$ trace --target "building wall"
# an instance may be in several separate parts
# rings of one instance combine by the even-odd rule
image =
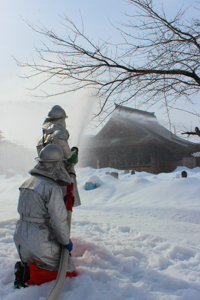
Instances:
[[[96,149],[90,152],[90,154],[87,150],[80,160],[82,166],[90,166],[94,168],[99,168],[110,167],[122,170],[128,170],[143,171],[155,174],[158,174],[164,172],[168,173],[174,171],[177,166],[185,166],[189,168],[193,168],[200,165],[200,159],[192,157],[182,157],[181,153],[177,152],[172,153],[167,149],[160,147],[150,146],[142,146],[144,147],[132,148],[123,148],[115,149],[117,148]]]
[[[162,172],[166,173],[173,172],[171,171],[175,170],[178,165],[178,163],[177,161],[165,160],[161,160],[153,158],[152,157],[151,164],[152,162],[151,169],[151,173],[155,174],[164,173]]]
[[[27,176],[30,169],[33,168],[36,163],[34,159],[37,155],[36,156],[36,151],[30,150],[23,147],[19,145],[13,143],[6,140],[1,140],[0,143],[0,175],[5,174],[11,169],[15,171],[17,173],[24,174],[22,175]]]
[[[193,168],[197,167],[198,165],[198,160],[194,157],[184,157],[182,161],[183,166],[185,166],[192,169]]]

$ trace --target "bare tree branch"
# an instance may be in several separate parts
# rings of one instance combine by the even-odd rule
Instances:
[[[160,101],[165,103],[167,109],[181,97],[192,103],[192,96],[198,94],[200,89],[200,21],[196,19],[184,20],[185,11],[180,9],[172,19],[168,19],[163,9],[159,11],[155,10],[152,0],[126,0],[133,12],[126,15],[127,23],[114,28],[120,32],[122,41],[117,44],[102,40],[95,43],[84,33],[83,25],[81,30],[65,15],[63,20],[66,31],[66,37],[61,37],[42,25],[38,26],[27,23],[32,29],[47,38],[49,45],[43,44],[43,48],[36,50],[39,56],[39,63],[33,59],[24,63],[17,62],[19,66],[31,69],[30,73],[24,77],[28,78],[41,76],[41,82],[34,88],[37,89],[44,85],[52,83],[56,84],[62,88],[60,92],[49,94],[44,91],[44,97],[49,97],[53,95],[58,95],[86,88],[96,89],[96,93],[101,99],[101,105],[98,115],[105,111],[115,103],[127,103],[134,100],[151,105]]]

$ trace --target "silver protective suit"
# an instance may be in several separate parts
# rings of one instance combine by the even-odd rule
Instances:
[[[72,152],[68,144],[69,134],[68,130],[66,128],[65,119],[61,119],[50,120],[46,119],[42,127],[43,132],[42,136],[38,142],[37,149],[38,155],[39,155],[42,149],[48,144],[56,144],[60,146],[64,154],[64,158],[67,160],[68,159],[72,156]],[[74,183],[74,197],[75,201],[74,203],[74,207],[81,205],[81,203],[77,185],[77,182],[75,178]],[[74,168],[74,164],[65,162],[65,167],[69,174],[70,173],[76,175]],[[62,187],[63,193],[64,196],[66,193],[66,187]]]
[[[70,184],[70,178],[62,163],[58,162],[48,163],[43,164],[39,163],[30,172],[31,176],[19,187],[20,193],[18,205],[18,211],[20,215],[20,219],[17,221],[16,228],[14,235],[14,241],[20,257],[23,262],[32,263],[47,270],[58,270],[60,257],[61,244],[65,245],[69,243],[69,231],[67,219],[67,213],[63,199],[63,195],[61,187],[57,182],[65,185]],[[68,272],[72,272],[75,268],[69,255]]]

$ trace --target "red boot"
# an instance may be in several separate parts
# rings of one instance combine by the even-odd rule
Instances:
[[[37,267],[35,264],[29,263],[30,274],[30,278],[28,282],[27,281],[28,285],[39,285],[49,281],[56,280],[58,272],[59,271],[50,271]],[[77,273],[75,269],[74,271],[70,273],[66,273],[66,277],[73,277],[77,276]]]

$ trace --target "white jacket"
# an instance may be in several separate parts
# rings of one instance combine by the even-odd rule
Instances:
[[[55,144],[60,146],[64,154],[64,158],[67,160],[68,159],[72,156],[72,152],[68,144],[69,134],[68,130],[65,127],[65,120],[63,119],[57,119],[59,120],[49,121],[45,121],[42,127],[43,131],[43,136],[39,139],[37,147],[38,156],[39,155],[42,149],[48,144]],[[77,185],[77,182],[75,178],[74,181],[74,207],[81,205],[81,203]],[[66,170],[70,173],[74,174],[75,176],[74,164],[72,163],[67,163],[66,161],[65,166]],[[66,194],[66,187],[62,187],[64,197]]]
[[[63,199],[62,187],[55,181],[58,180],[64,184],[69,184],[68,178],[65,174],[64,168],[57,174],[42,169],[39,163],[35,168],[30,171],[31,177],[22,184],[20,188],[20,193],[18,205],[18,210],[20,217],[16,225],[16,229],[14,235],[14,240],[20,257],[23,262],[33,263],[42,268],[49,270],[58,270],[60,257],[61,244],[65,245],[69,243],[69,231],[67,219],[67,213]],[[68,272],[72,272],[75,268],[69,255]],[[55,168],[59,169],[56,165]]]

